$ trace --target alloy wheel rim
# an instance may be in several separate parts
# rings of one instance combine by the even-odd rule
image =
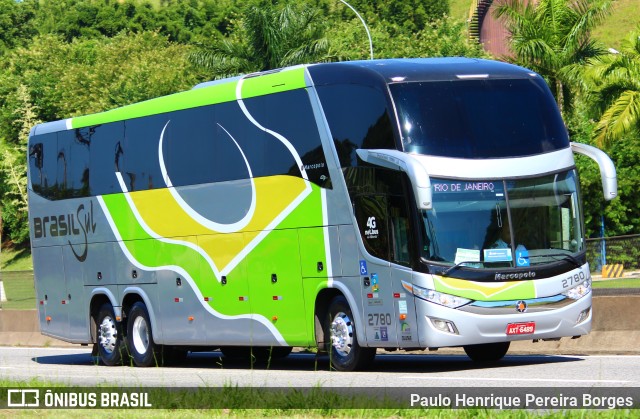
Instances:
[[[347,314],[343,312],[339,312],[335,316],[330,328],[332,344],[339,356],[348,356],[351,351],[353,343],[353,323]]]

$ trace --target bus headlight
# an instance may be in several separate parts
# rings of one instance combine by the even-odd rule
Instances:
[[[591,290],[591,280],[587,279],[582,283],[577,286],[570,289],[562,293],[564,295],[571,299],[578,300],[588,294]]]
[[[424,300],[451,308],[456,308],[468,304],[471,300],[461,297],[443,293],[413,285],[412,290],[414,295]]]

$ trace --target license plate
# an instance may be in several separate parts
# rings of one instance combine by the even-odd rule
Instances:
[[[535,331],[535,322],[527,322],[525,323],[513,323],[507,325],[506,334],[509,335],[514,335],[533,334]]]

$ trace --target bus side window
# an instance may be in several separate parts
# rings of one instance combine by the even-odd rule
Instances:
[[[178,186],[213,183],[241,179],[248,177],[247,169],[242,156],[232,138],[239,141],[238,124],[230,124],[223,122],[218,126],[216,119],[216,109],[224,104],[189,109],[173,112],[167,116],[168,125],[165,130],[163,145],[164,159],[167,171],[173,185]],[[229,130],[229,134],[225,133],[224,129]]]
[[[390,248],[391,253],[390,257],[392,261],[402,265],[410,266],[410,239],[409,216],[406,201],[403,196],[389,196],[389,207],[388,211],[390,236],[389,239],[391,243]]]
[[[42,183],[43,153],[43,143],[35,143],[30,146],[29,151],[29,169],[31,185],[32,189],[37,193],[41,193],[42,187],[41,183]]]
[[[89,158],[90,136],[86,130],[68,130],[58,132],[58,151],[56,156],[57,162],[57,183],[59,190],[59,199],[69,198],[89,196]]]
[[[361,195],[354,198],[354,207],[355,215],[360,233],[366,250],[373,256],[386,260],[389,260],[389,250],[387,224],[387,197],[383,195]]]
[[[158,158],[150,158],[156,155],[162,131],[169,119],[166,114],[159,114],[145,117],[132,119],[125,121],[124,141],[122,146],[123,154],[119,159],[120,172],[129,191],[138,191],[158,188],[165,186],[163,181]]]
[[[32,140],[38,142],[31,145],[29,152],[30,178],[32,190],[40,196],[50,199],[55,199],[57,187],[56,182],[56,168],[57,132],[35,136]]]
[[[107,124],[91,127],[91,142],[90,149],[91,173],[89,180],[91,195],[96,196],[121,192],[115,173],[124,169],[124,152],[123,148],[124,132],[124,122],[120,121]]]
[[[310,181],[324,187],[331,187],[328,168],[310,101],[307,89],[297,89],[290,91],[268,95],[259,99],[265,101],[266,117],[265,127],[275,131],[286,138],[294,147],[300,158]],[[299,167],[295,164],[289,168],[289,176],[301,176]]]
[[[360,148],[371,149],[396,149],[392,125],[388,110],[389,106],[384,94],[380,91],[371,87],[356,85],[328,85],[318,87],[317,89],[337,151],[341,167],[350,167],[358,164],[355,150]]]

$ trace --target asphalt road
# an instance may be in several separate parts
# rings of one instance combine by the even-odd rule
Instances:
[[[508,355],[498,364],[491,366],[479,366],[463,355],[379,353],[373,366],[369,371],[348,373],[329,371],[328,357],[305,353],[294,353],[284,360],[273,361],[270,365],[260,364],[252,367],[248,362],[227,360],[218,352],[192,353],[183,365],[176,367],[147,368],[123,367],[109,367],[97,365],[88,348],[29,348],[1,347],[0,352],[0,379],[24,381],[42,379],[55,383],[85,386],[103,385],[165,387],[217,387],[225,385],[272,387],[441,387],[557,387],[561,388],[584,387],[640,387],[640,356],[574,356]]]

